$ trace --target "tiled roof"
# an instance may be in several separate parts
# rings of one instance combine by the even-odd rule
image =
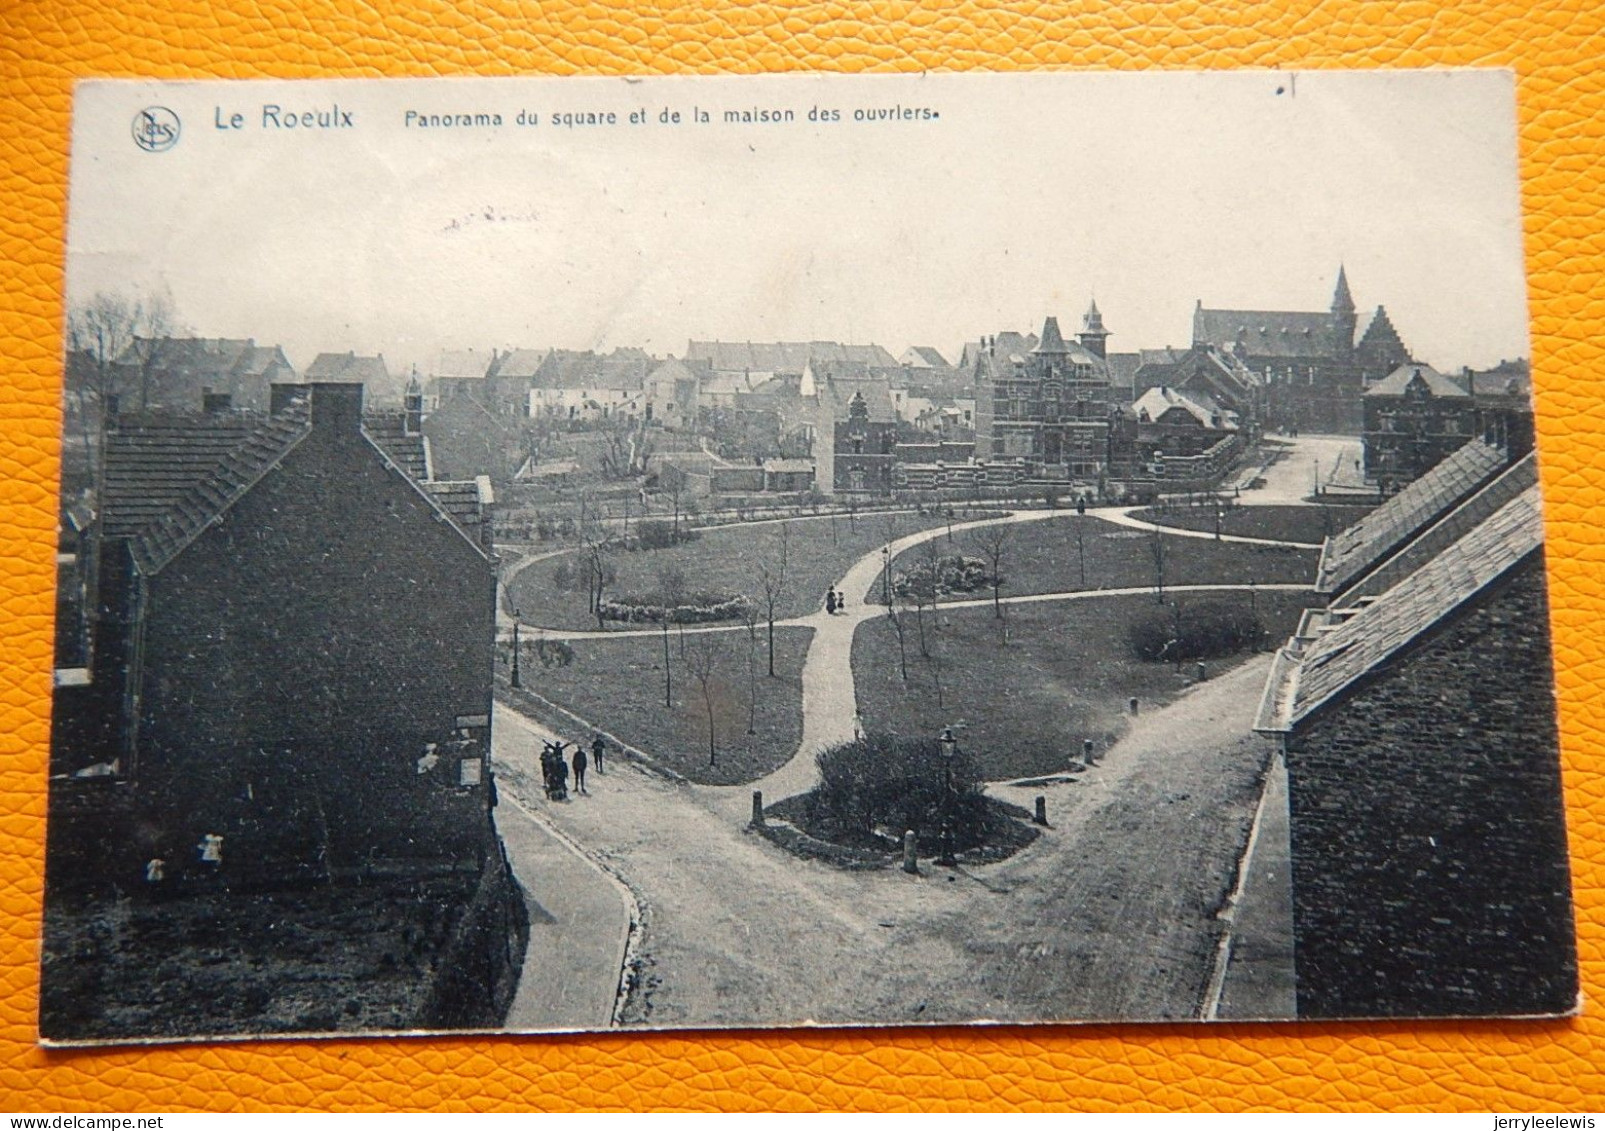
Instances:
[[[885,349],[877,345],[847,345],[830,341],[750,343],[693,340],[688,343],[687,360],[707,360],[714,370],[732,372],[801,373],[811,359],[834,362],[851,362],[871,366],[895,367],[899,363]]]
[[[253,419],[238,415],[170,416],[150,415],[120,417],[119,426],[107,434],[102,505],[102,530],[107,537],[120,538],[133,535],[166,512],[179,497],[210,475],[251,431]]]
[[[377,413],[364,415],[363,429],[374,442],[415,481],[425,484],[430,478],[429,460],[426,439],[419,433],[406,433],[404,415],[400,413]]]
[[[1368,397],[1403,396],[1413,383],[1420,382],[1432,397],[1466,399],[1470,394],[1458,381],[1439,372],[1428,364],[1412,362],[1400,366],[1386,377],[1366,390],[1364,395]]]
[[[653,361],[639,350],[620,350],[605,356],[588,351],[552,350],[538,369],[533,385],[543,388],[582,389],[593,387],[621,390],[639,390],[653,367]]]
[[[389,385],[390,376],[382,356],[366,357],[349,352],[344,354],[330,353],[320,353],[304,373],[304,380],[308,383],[323,381],[333,382],[360,383],[370,388],[382,388]]]
[[[1224,349],[1237,342],[1248,355],[1293,358],[1323,358],[1336,356],[1340,342],[1333,316],[1329,313],[1216,310],[1195,308],[1193,338],[1195,344],[1207,344]]]
[[[470,533],[484,522],[485,516],[485,507],[495,499],[488,476],[479,476],[472,480],[432,482],[422,485],[426,493],[461,527]]]
[[[1505,462],[1503,450],[1480,439],[1472,440],[1362,519],[1325,542],[1317,572],[1316,591],[1326,594],[1340,593],[1356,579],[1364,575],[1490,479]]]
[[[1332,601],[1332,607],[1341,609],[1355,606],[1366,598],[1380,595],[1409,576],[1512,500],[1538,483],[1536,455],[1529,453],[1415,539],[1406,547],[1343,592],[1341,596]]]
[[[161,514],[147,521],[131,540],[131,550],[135,563],[145,574],[157,573],[242,497],[310,433],[311,427],[307,401],[297,401],[279,415],[263,418],[240,439],[207,474],[175,497]]]
[[[1530,485],[1394,587],[1338,625],[1319,632],[1280,665],[1281,687],[1267,691],[1255,729],[1292,730],[1360,679],[1416,640],[1539,548],[1543,535],[1539,487]]]

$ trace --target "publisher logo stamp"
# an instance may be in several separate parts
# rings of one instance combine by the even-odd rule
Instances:
[[[140,148],[149,152],[160,152],[170,149],[178,143],[181,128],[178,116],[168,108],[160,106],[151,106],[140,111],[134,116],[132,127],[133,140]]]

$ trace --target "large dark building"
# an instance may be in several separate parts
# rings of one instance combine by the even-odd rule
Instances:
[[[221,408],[259,412],[267,410],[271,384],[295,380],[295,374],[280,346],[258,346],[253,339],[160,337],[135,339],[111,364],[109,393],[116,401],[108,406],[109,413],[154,411],[191,412]]]
[[[1109,333],[1095,304],[1089,306],[1078,342],[1066,342],[1055,317],[1047,317],[1040,337],[1030,346],[1018,335],[1000,335],[984,340],[974,355],[976,458],[981,463],[1011,463],[1019,465],[1024,479],[1058,483],[1096,483],[1108,472],[1111,404],[1109,368],[1105,356]]]
[[[248,885],[380,875],[478,872],[496,845],[490,808],[489,750],[495,594],[483,485],[421,484],[423,444],[406,419],[364,422],[362,385],[274,386],[271,415],[123,419],[109,436],[105,489],[96,546],[98,586],[89,625],[88,667],[59,674],[53,739],[49,867],[52,891],[81,886],[147,887],[151,860],[168,883],[209,875]]]
[[[1193,344],[1227,352],[1263,379],[1266,391],[1266,422],[1271,427],[1319,432],[1358,434],[1362,427],[1361,397],[1366,388],[1411,359],[1383,306],[1378,306],[1361,331],[1345,271],[1341,267],[1329,311],[1305,312],[1206,309],[1200,299],[1194,313]]]
[[[1310,612],[1274,663],[1254,729],[1281,738],[1289,783],[1296,984],[1299,1016],[1564,1014],[1576,1005],[1577,983],[1536,466],[1530,454],[1509,467],[1481,440],[1472,442],[1328,545],[1320,581],[1330,605]]]

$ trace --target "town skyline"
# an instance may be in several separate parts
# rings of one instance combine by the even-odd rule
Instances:
[[[974,76],[883,77],[864,86],[863,100],[924,97],[949,104],[940,122],[869,134],[870,126],[647,128],[637,134],[407,135],[383,162],[360,129],[336,139],[228,138],[207,129],[216,90],[188,85],[160,87],[193,126],[175,151],[153,155],[86,135],[121,126],[117,111],[81,115],[79,131],[107,157],[75,180],[67,292],[74,303],[100,290],[169,287],[184,322],[206,336],[273,338],[301,365],[321,351],[382,352],[402,372],[443,349],[637,347],[679,357],[690,339],[933,345],[947,355],[984,333],[1036,331],[1049,314],[1073,331],[1090,300],[1099,302],[1116,352],[1189,345],[1193,308],[1326,310],[1339,265],[1346,269],[1362,318],[1381,304],[1424,360],[1448,369],[1528,355],[1510,76],[1492,71],[1352,75],[1178,75],[1137,85],[1133,76],[1025,76],[1032,97]],[[550,84],[553,96],[624,108],[676,103],[689,88],[669,81]],[[704,104],[725,96],[805,107],[843,88],[773,77],[695,88]],[[379,133],[411,84],[352,87],[358,118]],[[83,93],[93,105],[142,102],[140,84],[95,84]],[[258,90],[293,91],[293,83],[228,84],[246,103]]]

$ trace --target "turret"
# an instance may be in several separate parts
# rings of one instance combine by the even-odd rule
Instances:
[[[1355,346],[1356,316],[1355,306],[1350,291],[1344,268],[1341,264],[1331,306],[1331,311],[1335,333],[1335,346],[1340,356],[1346,357],[1351,354]]]
[[[1100,358],[1106,357],[1106,343],[1109,333],[1105,327],[1095,301],[1089,302],[1089,307],[1083,319],[1083,327],[1078,336],[1079,343],[1089,352]]]

